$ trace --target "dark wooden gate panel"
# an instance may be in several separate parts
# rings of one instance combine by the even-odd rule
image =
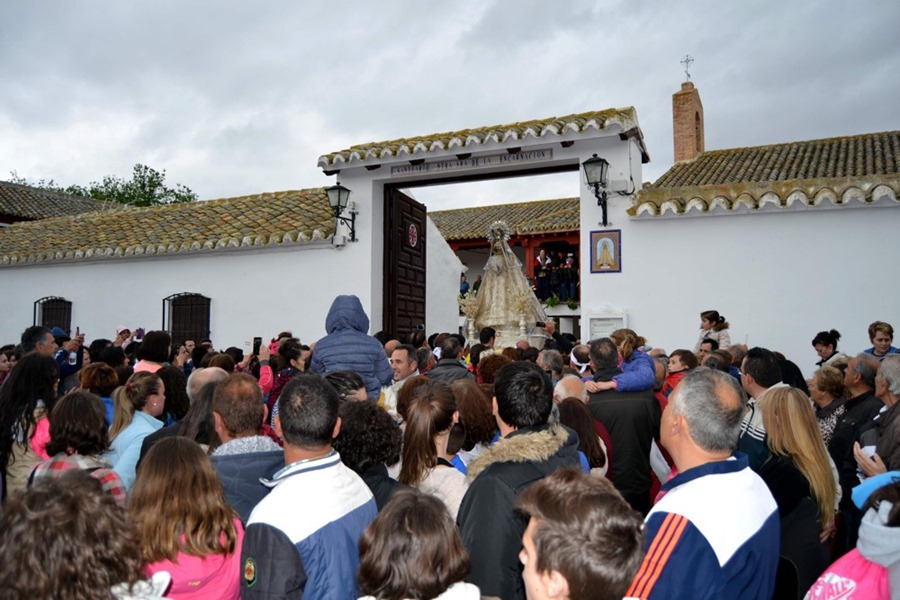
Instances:
[[[385,238],[386,242],[384,270],[384,314],[383,330],[393,337],[424,327],[426,298],[426,207],[395,189],[385,190]]]

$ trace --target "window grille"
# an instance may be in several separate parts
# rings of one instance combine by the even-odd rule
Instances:
[[[210,309],[211,299],[200,294],[186,292],[169,296],[163,300],[163,328],[172,336],[173,346],[179,345],[186,340],[193,340],[197,342],[210,337]]]
[[[59,327],[67,332],[71,332],[71,324],[72,302],[60,297],[52,296],[48,296],[35,301],[34,306],[34,325],[41,325],[51,329],[54,327]]]

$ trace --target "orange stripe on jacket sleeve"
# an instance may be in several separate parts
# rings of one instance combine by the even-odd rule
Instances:
[[[667,514],[662,523],[653,541],[644,558],[641,568],[636,575],[630,588],[629,593],[643,587],[644,582],[649,578],[653,570],[653,566],[657,563],[660,552],[660,548],[664,545],[664,540],[670,536],[673,529],[673,525],[676,515],[674,514]]]
[[[665,518],[644,558],[640,569],[634,578],[626,596],[644,599],[648,598],[687,525],[688,520],[681,515],[670,513]]]

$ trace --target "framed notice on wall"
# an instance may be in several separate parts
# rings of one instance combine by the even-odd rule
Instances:
[[[609,336],[613,331],[628,327],[626,310],[614,308],[610,306],[603,306],[589,312],[588,316],[589,322],[589,334],[591,340]]]
[[[591,273],[612,273],[621,272],[621,230],[605,230],[601,231],[591,231],[590,236],[591,262]]]

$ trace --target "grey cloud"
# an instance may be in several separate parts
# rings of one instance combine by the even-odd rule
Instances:
[[[354,144],[621,106],[635,105],[653,162],[642,169],[645,181],[657,178],[672,162],[671,99],[684,77],[678,61],[687,52],[696,58],[691,74],[704,99],[707,148],[724,148],[900,128],[894,100],[900,93],[900,37],[893,32],[900,19],[900,4],[868,1],[834,5],[777,2],[729,3],[700,0],[688,3],[564,1],[363,2],[248,2],[160,0],[152,3],[60,1],[3,3],[0,7],[0,71],[6,75],[0,106],[0,123],[10,125],[0,138],[0,175],[15,169],[25,176],[85,183],[109,173],[127,177],[131,164],[144,160],[207,198],[327,184],[315,157]],[[577,189],[574,179],[490,183],[468,194],[462,187],[442,191],[441,203],[521,199],[572,195]],[[42,150],[32,139],[53,139],[53,148]]]

